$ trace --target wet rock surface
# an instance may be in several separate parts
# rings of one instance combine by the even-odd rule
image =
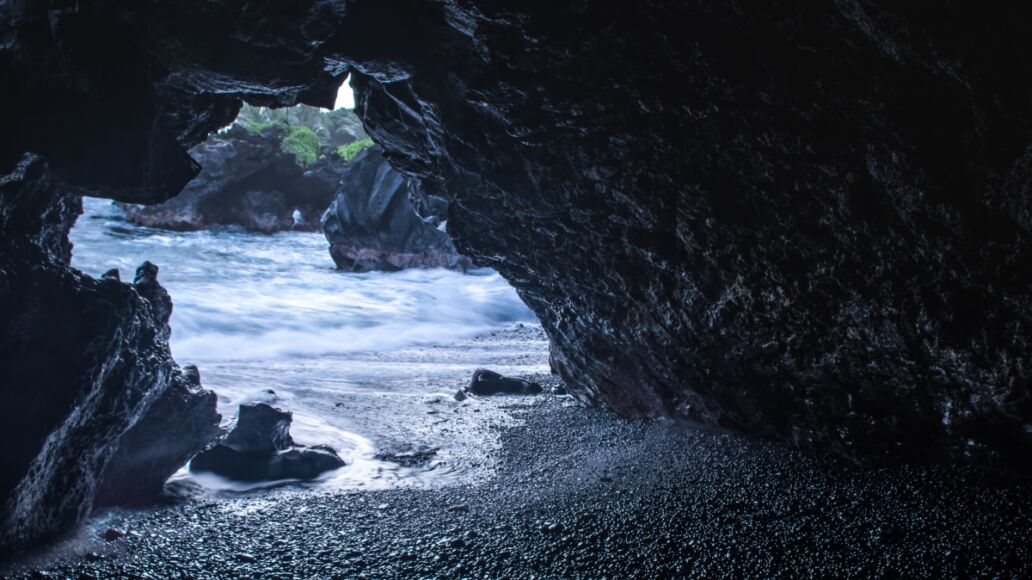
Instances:
[[[170,386],[150,407],[136,424],[121,437],[117,450],[104,470],[94,501],[94,507],[117,505],[138,505],[153,501],[162,495],[165,482],[194,456],[213,444],[221,434],[219,424],[221,417],[216,410],[217,395],[201,386],[199,372],[195,366],[188,365],[180,371],[174,372]]]
[[[478,369],[473,374],[468,385],[460,392],[480,396],[505,395],[523,395],[540,394],[543,390],[540,384],[522,379],[505,377],[496,372],[485,369]]]
[[[411,179],[392,168],[378,147],[364,152],[350,164],[342,176],[337,194],[322,217],[322,229],[330,245],[330,253],[338,269],[357,272],[380,270],[391,271],[404,269],[441,267],[465,271],[472,266],[472,261],[458,253],[442,225],[447,219],[447,203],[424,196]],[[424,214],[417,213],[417,208],[424,210]]]
[[[1014,21],[1028,18],[1023,8],[1010,14],[955,7],[935,14],[882,2],[829,2],[806,7],[645,2],[620,8],[591,4],[567,9],[446,4],[435,22],[432,8],[421,14],[426,58],[402,52],[411,73],[388,79],[367,62],[352,81],[367,128],[400,167],[423,178],[426,189],[445,192],[452,203],[448,227],[460,251],[504,274],[539,315],[556,347],[555,367],[578,399],[608,405],[625,416],[678,416],[766,435],[864,460],[969,461],[1025,470],[1032,445],[1029,348],[1029,232],[1010,200],[1029,195],[1023,176],[1030,131],[1023,88],[1030,64],[1015,57],[1031,48]],[[378,21],[387,14],[369,6],[347,19]]]
[[[861,469],[836,460],[816,461],[784,446],[669,422],[626,422],[604,411],[571,405],[569,398],[547,395],[530,399],[492,399],[519,418],[521,424],[503,429],[495,476],[477,483],[439,488],[317,493],[287,490],[225,499],[199,498],[156,510],[100,515],[73,550],[3,570],[13,578],[41,571],[58,575],[246,576],[501,577],[779,576],[900,576],[907,577],[986,576],[1021,577],[1032,573],[1028,541],[1032,495],[1027,483],[1007,482],[965,467]],[[110,543],[101,537],[111,527],[131,532]]]
[[[395,449],[378,452],[374,457],[379,460],[386,461],[397,464],[403,467],[427,467],[434,459],[438,453],[438,449],[430,447],[414,446],[403,446]]]
[[[344,75],[351,71],[358,112],[395,167],[419,179],[421,189],[450,201],[448,229],[461,253],[504,274],[539,315],[556,347],[555,366],[578,399],[607,405],[626,416],[666,416],[705,421],[866,460],[958,461],[1025,469],[1032,444],[1030,382],[1029,138],[1029,13],[1022,3],[993,9],[962,3],[931,10],[878,0],[826,1],[812,5],[639,2],[624,4],[514,5],[485,2],[301,2],[278,8],[259,2],[138,2],[130,8],[68,6],[55,8],[23,0],[3,5],[5,28],[0,71],[5,79],[0,166],[10,168],[27,149],[43,153],[65,180],[123,201],[160,201],[178,191],[197,171],[185,151],[234,117],[242,97],[257,105],[329,104]]]
[[[98,281],[68,266],[72,248],[67,234],[81,210],[81,200],[68,192],[70,187],[54,176],[41,156],[26,155],[13,171],[0,179],[0,353],[0,434],[6,445],[0,472],[0,551],[20,547],[70,528],[89,514],[109,460],[117,453],[124,436],[168,389],[179,370],[168,350],[170,299],[157,280],[157,267],[147,262],[138,269],[134,284],[124,284],[111,275]],[[211,394],[198,390],[188,394],[211,402]],[[186,454],[194,440],[174,442]],[[162,433],[156,444],[167,442]]]
[[[223,441],[194,458],[189,468],[194,471],[215,473],[238,481],[271,481],[287,479],[313,479],[326,472],[344,466],[344,462],[332,448],[324,446],[301,446],[294,443],[289,433],[292,414],[263,403],[253,403],[240,406],[236,425]]]
[[[239,226],[249,231],[265,233],[294,229],[317,230],[321,214],[334,198],[341,175],[347,165],[333,150],[335,141],[329,141],[317,149],[318,156],[310,166],[300,166],[294,155],[281,146],[288,124],[256,121],[237,122],[226,131],[212,135],[203,143],[191,149],[190,154],[200,165],[200,171],[176,197],[157,205],[123,204],[128,221],[141,225],[176,230],[194,230],[222,226]],[[340,139],[343,144],[364,137],[361,128],[327,123],[328,127],[319,126],[326,139]],[[314,108],[311,113],[298,119],[299,123],[308,117],[311,124],[322,115],[354,114],[345,110],[323,113]],[[300,219],[295,220],[295,211],[299,212]],[[349,134],[357,128],[358,134]]]
[[[241,453],[272,454],[291,447],[294,443],[289,433],[290,425],[292,421],[292,414],[269,405],[259,404],[240,405],[235,426],[221,444]]]

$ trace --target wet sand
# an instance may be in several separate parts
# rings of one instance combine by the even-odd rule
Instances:
[[[997,478],[969,468],[935,467],[858,468],[830,458],[811,458],[782,445],[684,424],[624,421],[605,411],[580,407],[569,397],[548,393],[538,396],[429,402],[419,398],[420,421],[411,410],[398,410],[406,424],[397,432],[395,461],[417,470],[446,469],[450,461],[463,465],[463,477],[375,489],[314,484],[240,493],[201,493],[182,482],[162,507],[99,513],[82,530],[48,550],[23,559],[2,571],[9,576],[48,574],[64,577],[452,577],[842,577],[1032,576],[1032,483]],[[406,444],[449,440],[449,456],[423,462]],[[478,340],[522,341],[505,332]],[[547,388],[559,386],[546,374],[533,374],[529,378],[548,381]]]

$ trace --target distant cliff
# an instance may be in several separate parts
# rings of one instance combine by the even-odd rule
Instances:
[[[177,197],[156,205],[123,204],[128,220],[141,225],[174,230],[195,230],[218,226],[237,225],[248,230],[267,233],[291,229],[316,230],[319,226],[319,217],[334,197],[340,176],[349,161],[364,148],[371,145],[353,111],[345,109],[330,111],[304,106],[281,109],[271,109],[245,106],[235,122],[228,129],[215,134],[191,150],[191,154],[201,167],[201,171]]]

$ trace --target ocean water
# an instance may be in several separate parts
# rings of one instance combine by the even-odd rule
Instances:
[[[135,226],[124,221],[121,211],[107,200],[85,198],[85,213],[72,231],[73,266],[96,277],[111,268],[120,268],[123,280],[131,281],[136,267],[146,259],[160,266],[159,279],[173,299],[171,350],[180,364],[198,364],[204,386],[217,392],[224,424],[230,425],[241,402],[264,401],[294,413],[293,438],[301,444],[330,444],[350,465],[326,476],[320,485],[335,487],[383,487],[457,481],[481,468],[491,441],[479,441],[476,422],[463,421],[463,408],[450,397],[478,366],[516,374],[547,373],[547,344],[533,332],[538,322],[513,289],[495,272],[485,269],[464,274],[443,270],[411,270],[394,273],[345,273],[335,271],[322,234],[297,232],[260,235],[229,228],[196,232],[172,232]],[[407,467],[375,458],[385,451],[416,451],[435,450],[434,459],[425,465]],[[175,477],[214,490],[245,490],[251,487],[183,470]],[[501,424],[510,418],[495,408],[488,423]],[[520,338],[506,338],[513,326],[528,329]]]

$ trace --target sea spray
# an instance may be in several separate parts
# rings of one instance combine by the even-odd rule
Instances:
[[[263,401],[294,412],[293,434],[298,443],[333,445],[350,464],[321,483],[368,488],[463,480],[477,470],[469,466],[486,465],[492,435],[469,435],[480,440],[463,443],[462,430],[478,427],[444,424],[446,415],[459,409],[449,395],[480,365],[515,374],[547,372],[547,345],[534,316],[504,279],[487,268],[465,274],[444,270],[410,270],[399,272],[345,273],[335,271],[322,234],[293,231],[261,236],[230,228],[178,233],[127,224],[119,209],[106,200],[86,198],[85,212],[72,232],[74,266],[94,276],[116,266],[125,274],[147,259],[160,266],[159,278],[174,299],[171,348],[180,364],[198,364],[204,385],[219,394],[219,409],[228,424],[242,402]],[[413,444],[438,449],[434,461],[418,468],[401,467],[372,457],[382,447]],[[486,342],[472,338],[521,325],[537,332],[529,339],[496,339]],[[206,488],[240,491],[249,487],[206,476],[188,476]],[[482,411],[496,413],[495,424],[510,421],[505,413],[485,407]]]

